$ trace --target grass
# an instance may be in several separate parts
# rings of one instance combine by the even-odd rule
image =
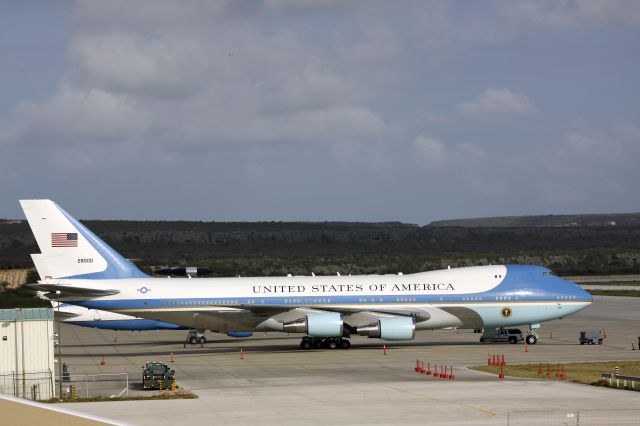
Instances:
[[[605,282],[585,282],[580,284],[584,285],[605,286],[631,286],[629,287],[635,286],[640,287],[640,281],[609,281]]]
[[[640,377],[640,361],[613,361],[609,362],[595,362],[563,364],[566,375],[566,380],[578,383],[599,386],[608,386],[608,381],[601,380],[601,373],[615,372],[615,366],[619,367],[619,374],[623,375]],[[540,364],[507,365],[503,367],[503,371],[506,376],[525,378],[530,378],[544,380],[560,380],[556,377],[557,369],[557,364],[549,364],[550,375],[546,376],[547,368],[547,363],[542,364],[543,375],[539,375]],[[476,366],[471,368],[477,370],[496,374],[500,371],[499,367],[493,366]],[[640,380],[636,385],[636,391],[640,391]]]
[[[592,295],[607,296],[613,296],[636,297],[640,297],[640,289],[638,290],[585,290]]]
[[[64,398],[60,400],[57,398],[52,398],[48,400],[44,400],[39,402],[52,403],[65,403],[88,402],[100,402],[123,401],[150,400],[164,400],[187,399],[195,399],[199,397],[190,391],[182,390],[171,391],[165,390],[157,394],[149,395],[139,395],[124,397],[113,397],[115,398],[101,396],[86,398],[79,398],[75,399],[71,398]]]

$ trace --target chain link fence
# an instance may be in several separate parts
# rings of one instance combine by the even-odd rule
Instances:
[[[129,384],[128,373],[115,373],[113,374],[79,375],[72,375],[64,376],[62,384],[62,393],[65,398],[82,398],[105,397],[112,398],[117,397],[128,396]]]
[[[546,410],[542,411],[532,410],[516,410],[508,412],[508,420],[507,424],[511,426],[607,426],[614,425],[618,426],[636,425],[640,425],[640,409],[581,409],[579,410]]]
[[[0,374],[0,394],[10,395],[15,397],[33,400],[46,400],[54,397],[54,384],[53,373],[49,370],[44,371],[40,371]]]

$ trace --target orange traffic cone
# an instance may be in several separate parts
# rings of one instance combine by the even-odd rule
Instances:
[[[103,366],[107,364],[106,363],[104,357],[104,355],[101,359],[100,364],[101,365]]]
[[[170,354],[170,362],[172,362],[173,364],[174,360],[174,355],[172,351]]]
[[[243,350],[241,347],[240,354],[240,359],[244,359],[244,355]]]
[[[386,345],[386,343],[383,347],[383,355],[388,355],[388,353]]]

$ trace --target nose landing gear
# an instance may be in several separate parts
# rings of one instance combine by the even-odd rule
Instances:
[[[528,345],[534,345],[537,343],[538,339],[538,335],[536,331],[536,330],[540,328],[540,324],[531,324],[527,332],[527,336],[526,336],[525,340]]]

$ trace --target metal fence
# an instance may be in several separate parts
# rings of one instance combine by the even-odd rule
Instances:
[[[640,425],[640,409],[581,409],[579,410],[516,410],[508,412],[508,420],[507,425],[512,426],[587,426],[607,426],[614,425],[619,426],[636,425]]]
[[[113,374],[79,375],[73,375],[65,376],[62,383],[62,392],[64,397],[70,398],[115,397],[128,396],[129,382],[127,373],[117,373]]]
[[[34,400],[46,400],[54,397],[54,381],[52,372],[49,370],[44,371],[22,372],[14,373],[0,374],[0,394],[10,395],[16,397]]]
[[[640,377],[636,376],[630,376],[622,375],[611,373],[601,373],[601,380],[608,380],[609,386],[613,386],[615,381],[615,386],[619,388],[621,384],[624,389],[629,388],[635,391],[637,382],[640,390]]]

